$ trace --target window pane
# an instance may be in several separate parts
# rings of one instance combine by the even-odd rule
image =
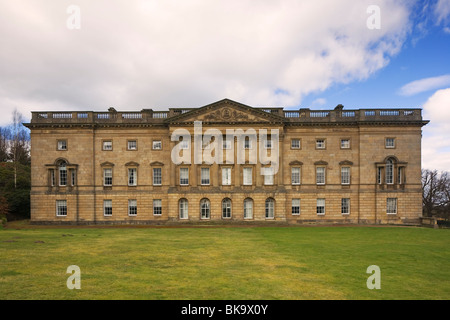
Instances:
[[[245,199],[244,202],[244,219],[252,219],[253,217],[253,200],[251,199]]]
[[[387,198],[387,214],[396,214],[397,212],[397,198]]]
[[[316,170],[316,183],[319,184],[325,184],[325,168],[323,167],[317,167]]]
[[[231,218],[231,200],[229,199],[224,199],[222,202],[222,218]]]
[[[58,143],[58,150],[67,150],[67,144],[66,140],[59,140]]]
[[[342,167],[341,170],[341,184],[350,184],[350,167]]]
[[[136,150],[137,148],[137,143],[134,139],[133,141],[128,141],[128,150]]]
[[[162,183],[162,172],[161,168],[153,168],[153,185],[161,185]]]
[[[56,215],[59,216],[67,216],[67,201],[65,200],[57,200],[56,203]]]
[[[189,183],[189,173],[188,168],[180,168],[180,185],[188,185]]]
[[[129,200],[128,203],[128,214],[131,215],[137,215],[137,200]]]
[[[162,201],[160,199],[157,199],[153,200],[153,214],[156,215],[161,215],[162,213]]]
[[[246,185],[252,185],[252,168],[243,168],[243,184]]]
[[[265,217],[268,218],[273,218],[274,216],[274,200],[272,199],[267,199],[265,203]]]
[[[393,138],[386,138],[385,142],[386,142],[385,146],[387,147],[385,148],[394,148],[395,146],[395,139]]]
[[[210,183],[210,172],[209,168],[201,168],[201,184],[204,185],[209,185]]]
[[[162,148],[162,142],[160,141],[153,141],[153,149],[156,150],[161,150]]]
[[[104,169],[104,186],[112,186],[112,169],[108,168],[109,169]]]
[[[231,168],[222,168],[222,185],[231,185]]]
[[[273,168],[271,167],[267,168],[264,168],[264,184],[267,185],[273,185],[274,181]]]
[[[341,214],[349,214],[350,212],[350,199],[348,198],[342,198],[341,201]]]
[[[316,210],[318,215],[322,215],[325,214],[325,199],[317,199],[317,210]]]
[[[292,213],[293,215],[297,215],[300,214],[300,199],[292,199]]]
[[[104,215],[107,216],[111,216],[112,214],[112,200],[104,200]]]
[[[200,204],[201,216],[202,219],[209,219],[210,217],[210,203],[208,199],[202,199]]]
[[[300,184],[300,168],[296,167],[292,168],[291,169],[291,178],[292,184],[296,185]]]
[[[62,186],[66,186],[67,184],[67,171],[66,164],[64,163],[62,163],[59,168],[59,185]]]
[[[292,139],[291,142],[291,148],[294,149],[300,149],[300,140],[298,139]]]
[[[131,186],[136,186],[137,184],[137,169],[135,168],[129,168],[128,171],[128,185]]]
[[[187,219],[188,217],[188,203],[187,199],[180,199],[179,204],[179,211],[180,219]]]
[[[112,141],[104,141],[103,144],[103,150],[112,150]]]
[[[325,140],[323,139],[317,139],[316,142],[316,148],[319,149],[324,149],[325,147]]]
[[[393,164],[392,160],[388,159],[386,165],[386,183],[389,184],[393,184]]]
[[[348,139],[342,139],[341,142],[341,148],[344,149],[350,148],[350,140]]]

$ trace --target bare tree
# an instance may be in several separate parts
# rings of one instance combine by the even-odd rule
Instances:
[[[22,114],[15,109],[13,112],[13,122],[10,127],[10,136],[9,159],[14,163],[14,167],[15,189],[17,186],[17,167],[19,163],[26,165],[30,164],[29,141],[29,135],[27,129],[23,125],[23,118]]]
[[[8,152],[8,144],[10,139],[9,138],[9,130],[6,128],[1,128],[0,126],[0,162],[4,162],[8,161],[9,157]]]
[[[434,215],[437,216],[448,217],[450,208],[450,176],[448,172],[442,172],[439,174],[437,170],[422,169],[422,180],[423,202],[423,211],[424,215],[430,217]]]

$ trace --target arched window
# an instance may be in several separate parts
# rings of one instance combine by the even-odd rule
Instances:
[[[267,198],[265,202],[265,215],[266,219],[273,219],[274,217],[274,199],[272,198]]]
[[[389,184],[393,184],[394,182],[394,162],[390,157],[386,162],[386,183]]]
[[[224,198],[222,202],[222,218],[231,218],[231,199],[227,198]]]
[[[58,166],[59,174],[59,186],[67,186],[67,163],[64,161],[60,161]]]
[[[201,219],[209,219],[210,217],[210,203],[209,199],[205,198],[200,201],[200,215]]]
[[[179,200],[179,218],[182,219],[188,219],[188,200],[184,198],[183,198]]]
[[[246,198],[244,201],[244,219],[252,219],[253,217],[253,200],[250,198]]]

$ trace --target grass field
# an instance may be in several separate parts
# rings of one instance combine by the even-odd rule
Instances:
[[[433,300],[450,299],[450,230],[406,227],[220,227],[174,228],[149,227],[81,228],[12,227],[0,228],[0,299],[110,299],[231,300],[374,299],[422,299]],[[78,265],[81,271],[81,290],[69,290],[66,285],[69,275],[66,271],[69,265]],[[366,283],[369,276],[366,269],[371,265],[378,265],[381,271],[381,289],[368,290]]]

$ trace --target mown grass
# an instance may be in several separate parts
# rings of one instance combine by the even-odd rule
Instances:
[[[177,228],[37,228],[0,229],[0,299],[116,299],[227,300],[232,299],[247,300],[356,299],[450,299],[449,270],[450,255],[449,244],[450,230],[401,227],[317,227]],[[378,265],[381,270],[381,290],[369,290],[366,285],[367,269],[371,265]],[[65,284],[69,275],[66,271],[71,264],[81,268],[81,290],[69,290]]]

